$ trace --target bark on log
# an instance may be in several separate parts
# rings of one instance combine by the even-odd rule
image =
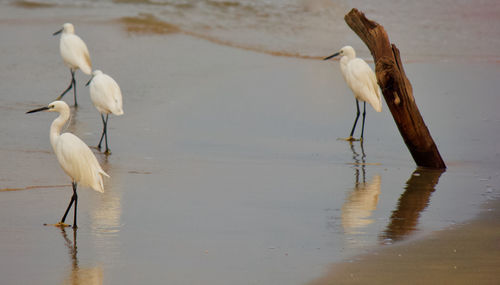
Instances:
[[[355,32],[368,47],[374,59],[375,65],[375,69],[378,83],[382,90],[384,97],[399,130],[414,160],[418,166],[431,168],[442,169],[447,168],[428,129],[419,111],[414,99],[411,85],[405,74],[401,60],[399,51],[394,44],[390,43],[388,36],[384,28],[376,22],[367,19],[364,14],[356,9],[352,9],[344,18],[349,27]]]

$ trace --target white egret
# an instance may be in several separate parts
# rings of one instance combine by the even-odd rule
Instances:
[[[374,72],[364,60],[356,57],[355,50],[350,46],[345,46],[338,52],[323,59],[326,60],[330,59],[336,56],[341,55],[340,63],[341,71],[346,82],[352,91],[356,100],[357,114],[350,135],[346,140],[351,141],[355,140],[353,137],[354,131],[360,114],[359,101],[363,101],[363,122],[360,140],[363,140],[364,128],[366,112],[366,101],[378,112],[381,112],[382,108],[381,95],[380,87],[378,86],[376,77]]]
[[[62,29],[52,34],[54,35],[62,33],[60,39],[60,52],[64,62],[70,69],[72,78],[69,85],[57,99],[60,100],[72,87],[74,92],[74,105],[77,106],[75,72],[79,69],[86,74],[90,75],[92,71],[92,66],[87,46],[81,38],[74,34],[74,26],[70,23],[65,23]]]
[[[73,134],[68,132],[61,134],[61,130],[70,117],[70,110],[67,104],[63,101],[54,101],[47,106],[26,112],[31,113],[42,111],[55,112],[59,112],[59,116],[52,122],[50,129],[50,141],[60,165],[64,171],[72,180],[73,195],[67,208],[60,222],[55,226],[69,226],[64,223],[67,215],[74,202],[74,219],[73,228],[77,228],[77,204],[78,200],[77,191],[77,183],[85,187],[89,187],[103,194],[104,190],[102,176],[110,177],[101,167],[96,158],[90,149],[83,141]]]
[[[119,86],[113,78],[99,70],[95,70],[92,74],[92,78],[88,81],[86,85],[90,85],[90,96],[94,105],[101,114],[101,118],[103,123],[103,131],[98,146],[99,151],[101,148],[101,144],[104,137],[105,137],[106,150],[105,153],[110,154],[111,153],[108,147],[107,129],[108,117],[110,113],[118,116],[123,115],[122,100],[122,94]]]

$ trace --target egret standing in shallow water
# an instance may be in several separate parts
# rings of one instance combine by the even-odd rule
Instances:
[[[378,112],[381,112],[382,108],[381,95],[380,87],[378,86],[376,77],[373,71],[365,61],[359,58],[356,58],[355,50],[350,46],[345,46],[338,52],[323,59],[327,60],[336,56],[341,55],[340,63],[341,71],[346,82],[352,91],[356,100],[357,114],[350,135],[346,140],[351,141],[355,140],[353,137],[354,131],[360,114],[359,101],[363,101],[363,118],[361,136],[359,140],[363,141],[364,128],[366,113],[366,101]]]
[[[80,185],[90,187],[95,190],[102,193],[104,192],[104,188],[102,176],[110,177],[101,167],[96,158],[88,146],[80,139],[71,133],[65,133],[61,134],[61,129],[68,120],[70,116],[70,110],[67,104],[62,101],[54,101],[47,106],[26,112],[31,113],[42,111],[55,112],[59,112],[59,116],[52,122],[50,129],[50,141],[59,163],[64,171],[72,180],[73,195],[67,208],[60,222],[55,225],[64,227],[69,225],[64,224],[67,215],[74,202],[74,219],[73,228],[77,228],[77,204],[78,200],[77,191],[77,184],[80,183]]]
[[[87,46],[80,37],[74,34],[74,26],[70,23],[65,23],[62,29],[52,34],[55,35],[62,33],[60,40],[60,52],[64,62],[70,69],[72,78],[69,85],[57,99],[60,100],[72,87],[74,92],[74,105],[77,106],[75,72],[79,69],[86,74],[90,75],[92,71],[92,66]]]
[[[110,113],[117,115],[123,115],[122,100],[122,94],[119,86],[113,78],[99,70],[95,70],[92,74],[92,78],[88,81],[86,85],[90,85],[90,96],[94,105],[101,114],[101,118],[103,123],[103,131],[98,146],[99,151],[101,148],[101,144],[104,137],[105,139],[106,148],[105,153],[110,154],[111,153],[108,147],[107,129],[108,117]]]

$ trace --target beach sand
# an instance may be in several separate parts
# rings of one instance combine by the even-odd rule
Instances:
[[[349,262],[335,264],[327,274],[315,281],[308,283],[312,285],[329,284],[472,284],[498,284],[500,277],[498,266],[500,262],[499,252],[500,248],[500,214],[498,201],[492,201],[486,204],[488,208],[474,220],[464,225],[447,229],[433,233],[425,238],[377,250],[361,256]]]
[[[354,117],[355,103],[339,72],[338,62],[279,56],[228,46],[163,26],[152,29],[128,18],[109,19],[74,8],[31,8],[3,5],[0,14],[2,95],[0,101],[0,275],[4,284],[61,284],[83,279],[109,284],[341,284],[356,281],[362,284],[447,284],[494,284],[498,279],[499,258],[498,201],[500,170],[497,126],[500,118],[497,111],[500,68],[498,62],[413,62],[405,65],[419,108],[448,165],[447,172],[434,173],[416,168],[385,106],[380,115],[369,108],[364,147],[337,139],[348,135]],[[42,225],[57,222],[71,196],[70,181],[58,165],[49,142],[48,131],[55,114],[24,114],[29,110],[52,102],[69,83],[70,74],[59,56],[59,39],[50,34],[71,19],[77,32],[88,45],[94,67],[111,75],[120,85],[124,98],[124,116],[109,118],[111,157],[93,150],[110,178],[105,181],[106,192],[102,195],[88,189],[79,189],[79,227],[77,234]],[[68,128],[91,146],[97,144],[102,124],[84,86],[89,77],[78,71],[76,76],[79,100]],[[391,235],[391,226],[399,221],[395,213],[403,213],[409,220],[396,235]],[[72,105],[72,94],[63,99]]]

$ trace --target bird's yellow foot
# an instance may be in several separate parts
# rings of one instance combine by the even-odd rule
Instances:
[[[356,141],[362,141],[362,139],[357,139],[351,136],[350,136],[346,138],[340,138],[337,140],[342,140],[351,142]]]
[[[104,154],[107,155],[111,155],[111,151],[109,149],[105,151]]]
[[[54,224],[44,224],[44,226],[51,226],[63,228],[67,227],[71,227],[72,226],[61,222],[58,223]]]

